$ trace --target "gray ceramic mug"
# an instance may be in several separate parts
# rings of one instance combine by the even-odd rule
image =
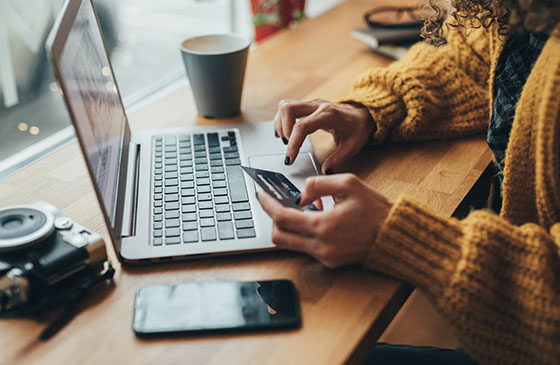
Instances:
[[[191,38],[184,41],[181,46],[181,52],[186,70],[191,86],[199,114],[207,118],[226,118],[231,117],[239,113],[244,78],[250,41],[243,36],[232,34],[214,34]]]

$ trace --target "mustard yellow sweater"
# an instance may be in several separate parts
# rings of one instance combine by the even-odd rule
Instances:
[[[484,363],[560,364],[560,24],[552,32],[523,89],[516,111],[506,156],[503,186],[503,206],[499,216],[489,211],[474,211],[464,220],[456,220],[434,212],[406,197],[402,197],[394,206],[373,244],[366,263],[369,268],[382,271],[410,282],[421,288],[428,294],[471,356]],[[355,81],[352,96],[346,100],[360,103],[368,107],[377,127],[373,137],[377,142],[423,140],[448,138],[483,131],[488,127],[493,96],[494,71],[505,40],[498,36],[496,29],[487,30],[479,29],[466,36],[451,31],[447,45],[437,48],[424,44],[415,45],[405,58],[385,68],[369,70]]]

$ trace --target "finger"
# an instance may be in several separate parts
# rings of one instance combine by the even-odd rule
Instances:
[[[344,162],[355,154],[354,148],[351,144],[351,142],[345,141],[340,143],[333,153],[324,161],[322,168],[324,174],[329,175],[340,169]]]
[[[282,137],[281,132],[281,121],[279,109],[278,109],[275,114],[275,116],[273,122],[274,134],[276,138],[280,138]]]
[[[348,194],[353,188],[357,187],[360,183],[359,179],[355,175],[349,174],[336,174],[338,175],[324,176],[315,176],[306,179],[306,184],[304,190],[301,195],[300,205],[303,206],[324,196],[337,196],[340,198],[340,194]]]
[[[276,225],[273,225],[272,234],[272,242],[278,247],[290,250],[301,252],[309,253],[311,249],[311,239],[307,237],[294,233],[282,230],[281,228]]]
[[[321,108],[317,108],[313,113],[299,121],[293,128],[292,133],[287,148],[286,154],[288,165],[293,164],[303,143],[308,135],[320,129],[329,129],[333,121],[325,114],[323,113]]]
[[[286,100],[280,102],[278,111],[280,115],[281,129],[282,137],[288,139],[290,138],[293,126],[297,119],[308,115],[313,113],[317,109],[319,105],[318,101],[313,100],[311,101],[300,101]]]
[[[318,199],[314,201],[313,203],[321,212],[324,209],[323,204],[321,199]]]
[[[295,208],[286,208],[270,195],[265,192],[258,192],[258,200],[265,211],[272,219],[275,225],[279,226],[282,230],[310,237],[314,236],[314,229],[316,226],[315,218]]]

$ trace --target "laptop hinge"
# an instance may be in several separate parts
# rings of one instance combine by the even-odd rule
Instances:
[[[127,176],[127,182],[124,206],[122,231],[121,236],[126,237],[135,236],[136,232],[137,213],[138,203],[138,198],[139,180],[141,148],[141,144],[130,144],[129,158],[129,162],[128,166],[133,166],[129,171],[129,176]]]

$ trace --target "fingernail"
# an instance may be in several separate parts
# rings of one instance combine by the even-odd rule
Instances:
[[[279,136],[277,132],[275,130],[274,134],[277,139]]]
[[[331,175],[333,174],[333,170],[330,168],[328,168],[325,172],[326,175]]]
[[[255,192],[255,197],[256,195],[257,200],[259,200],[259,192],[257,192],[259,191]]]
[[[285,145],[289,144],[288,143],[288,138],[287,140],[284,136],[282,139],[282,140]]]
[[[284,162],[285,165],[289,165],[290,163],[290,157],[288,156],[286,156]]]
[[[297,197],[297,199],[295,201],[296,205],[299,205],[301,201],[301,197]]]

